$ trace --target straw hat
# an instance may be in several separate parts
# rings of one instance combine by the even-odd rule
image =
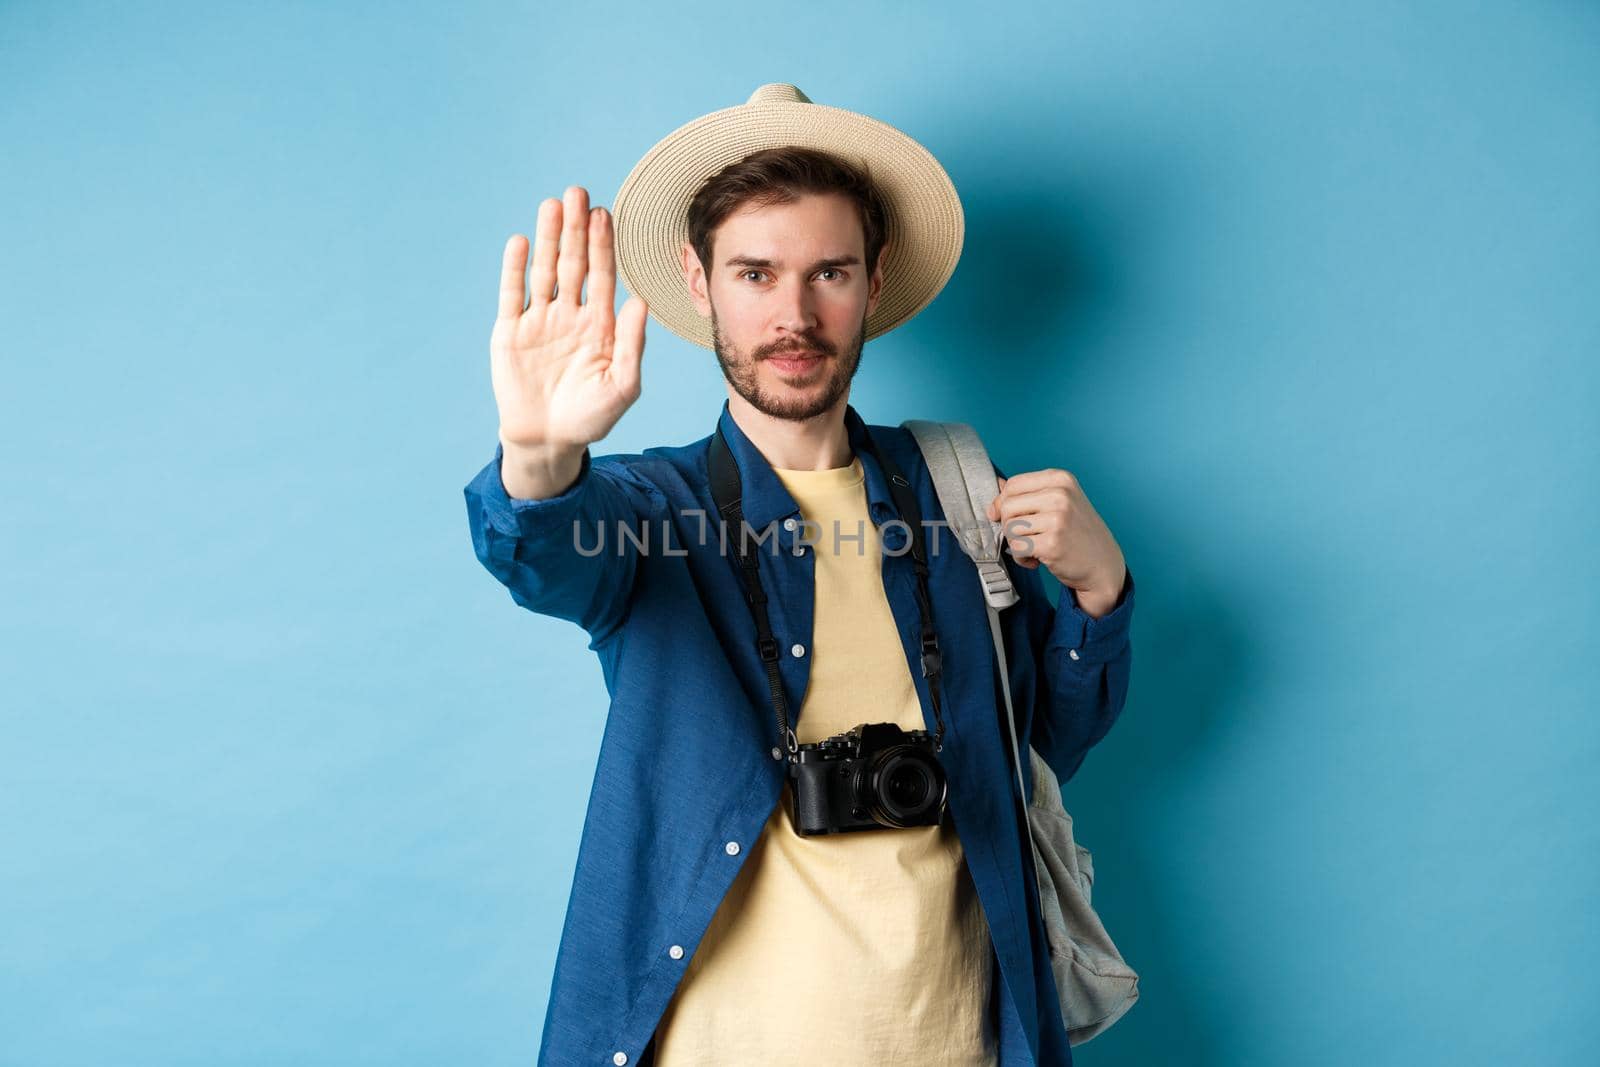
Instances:
[[[681,248],[688,239],[687,207],[703,183],[726,166],[756,151],[783,146],[810,146],[867,166],[887,203],[887,244],[882,257],[883,282],[878,305],[865,323],[866,340],[907,322],[933,300],[953,273],[963,245],[964,218],[960,200],[946,172],[925,147],[892,126],[852,111],[813,103],[795,85],[775,83],[759,87],[745,104],[715,111],[685,124],[658,142],[632,169],[613,201],[617,268],[629,292],[643,297],[654,317],[675,334],[708,349],[713,347],[711,324],[691,302],[682,273]]]

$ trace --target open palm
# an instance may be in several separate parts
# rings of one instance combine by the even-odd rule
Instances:
[[[490,342],[492,383],[500,418],[500,438],[508,448],[580,447],[603,438],[640,394],[640,374],[647,307],[642,297],[630,296],[619,313],[613,311],[615,292],[614,231],[610,214],[603,208],[589,209],[587,191],[572,185],[561,201],[550,197],[540,204],[529,272],[529,244],[524,234],[512,234],[504,249],[498,311]],[[587,279],[588,302],[579,302]]]

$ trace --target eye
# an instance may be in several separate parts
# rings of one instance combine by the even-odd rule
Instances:
[[[766,272],[752,268],[741,272],[741,278],[751,274],[763,274]]]
[[[843,272],[835,268],[825,268],[818,274],[834,274],[843,277]]]

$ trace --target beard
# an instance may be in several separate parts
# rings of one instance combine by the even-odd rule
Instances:
[[[864,314],[855,336],[842,353],[836,352],[833,347],[812,336],[799,339],[799,343],[789,342],[748,353],[741,352],[726,343],[720,332],[717,316],[713,305],[711,316],[714,351],[726,379],[738,394],[756,410],[769,417],[794,421],[814,419],[830,409],[846,394],[861,361],[866,319]],[[802,389],[785,390],[780,396],[763,389],[759,381],[757,364],[773,355],[785,356],[793,353],[800,345],[823,355],[827,378],[821,383],[809,383]]]

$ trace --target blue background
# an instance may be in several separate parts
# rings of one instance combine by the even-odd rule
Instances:
[[[1140,1004],[1076,1058],[1099,1065],[1600,1063],[1597,619],[1600,371],[1600,10],[1585,3],[1055,3],[973,9],[915,4],[504,6],[6,4],[0,8],[0,367],[0,605],[0,1064],[527,1064],[534,1057],[606,703],[598,666],[578,628],[521,611],[472,556],[461,491],[497,440],[487,354],[501,246],[570,182],[608,206],[634,161],[671,129],[776,80],[903,128],[942,160],[965,201],[969,234],[960,270],[927,312],[868,346],[851,400],[870,422],[953,418],[976,424],[1002,467],[1074,470],[1139,576],[1132,694],[1123,719],[1067,788],[1106,924],[1143,979]],[[642,397],[596,454],[687,441],[709,432],[725,391],[712,356],[650,323]]]

